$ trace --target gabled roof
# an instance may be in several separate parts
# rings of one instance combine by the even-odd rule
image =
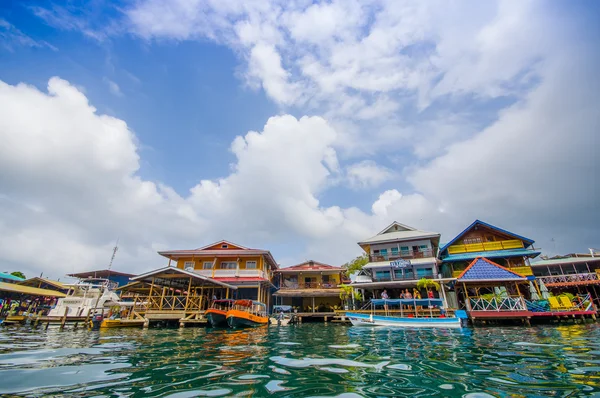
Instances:
[[[436,238],[439,240],[441,234],[438,233],[420,230],[394,221],[376,235],[357,243],[361,246],[367,244],[400,241],[404,241],[420,239]]]
[[[526,277],[508,269],[483,257],[478,257],[470,263],[468,267],[457,277],[457,281],[504,281],[525,280]]]
[[[417,229],[395,221],[389,225],[377,234],[378,235],[379,235],[392,232],[401,231],[414,231]],[[391,229],[394,227],[398,227],[393,230]]]
[[[224,244],[228,245],[229,246],[244,250],[248,250],[249,248],[243,246],[226,240],[221,240],[196,249],[197,250],[204,250],[214,246],[220,246]]]
[[[54,290],[38,288],[11,283],[0,282],[0,292],[19,294],[20,295],[24,295],[50,297],[66,297],[66,294],[62,292]]]
[[[314,261],[310,260],[290,267],[281,268],[275,272],[284,272],[305,271],[337,271],[341,272],[344,270],[342,267],[334,266]]]
[[[56,289],[61,290],[68,290],[71,288],[65,285],[61,282],[44,278],[38,277],[33,277],[18,283],[19,284],[24,286],[37,287],[42,284],[46,284],[47,285],[52,286]]]
[[[444,245],[440,250],[440,254],[441,253],[463,236],[467,232],[477,225],[482,225],[505,234],[512,236],[522,241],[526,244],[525,247],[527,247],[535,242],[534,240],[527,238],[511,232],[479,220],[475,220],[475,221],[461,232],[454,238],[449,242]]]

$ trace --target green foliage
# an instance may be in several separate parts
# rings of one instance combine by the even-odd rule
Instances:
[[[562,293],[557,296],[559,297],[566,297],[572,302],[574,300],[575,296],[573,294],[569,293]]]
[[[13,271],[15,272],[11,272],[11,275],[25,279],[27,279],[25,275],[22,272],[18,271]]]
[[[362,295],[358,291],[353,289],[352,286],[351,286],[343,284],[339,286],[341,289],[339,297],[343,302],[352,298],[352,294],[354,293],[354,298],[357,300],[362,300]]]
[[[357,257],[344,265],[346,275],[348,276],[356,272],[361,270],[369,261],[369,257],[366,253],[362,255]]]
[[[423,289],[427,290],[431,288],[435,288],[436,291],[439,291],[440,287],[439,283],[433,280],[425,278],[421,278],[417,283],[417,289],[421,290]]]

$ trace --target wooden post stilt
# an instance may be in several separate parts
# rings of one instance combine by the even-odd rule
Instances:
[[[69,307],[66,307],[65,310],[64,314],[61,320],[60,330],[61,328],[61,331],[64,327],[66,322],[67,316],[69,309]]]

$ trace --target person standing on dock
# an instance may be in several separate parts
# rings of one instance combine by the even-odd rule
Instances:
[[[381,295],[381,298],[385,300],[389,299],[389,297],[386,289],[384,289]],[[386,312],[387,314],[388,309],[387,302],[384,301],[384,309]]]

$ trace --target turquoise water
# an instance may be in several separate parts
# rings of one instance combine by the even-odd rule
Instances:
[[[101,331],[50,329],[46,331],[12,326],[0,327],[0,394],[37,396],[58,395],[65,396],[184,397],[207,396],[339,397],[430,396],[482,397],[495,396],[600,396],[600,326],[596,324],[523,328],[501,327],[466,329],[461,331],[382,329],[362,329],[332,324],[305,324],[296,326],[263,328],[250,330],[214,330],[202,328],[179,329],[120,329]]]

